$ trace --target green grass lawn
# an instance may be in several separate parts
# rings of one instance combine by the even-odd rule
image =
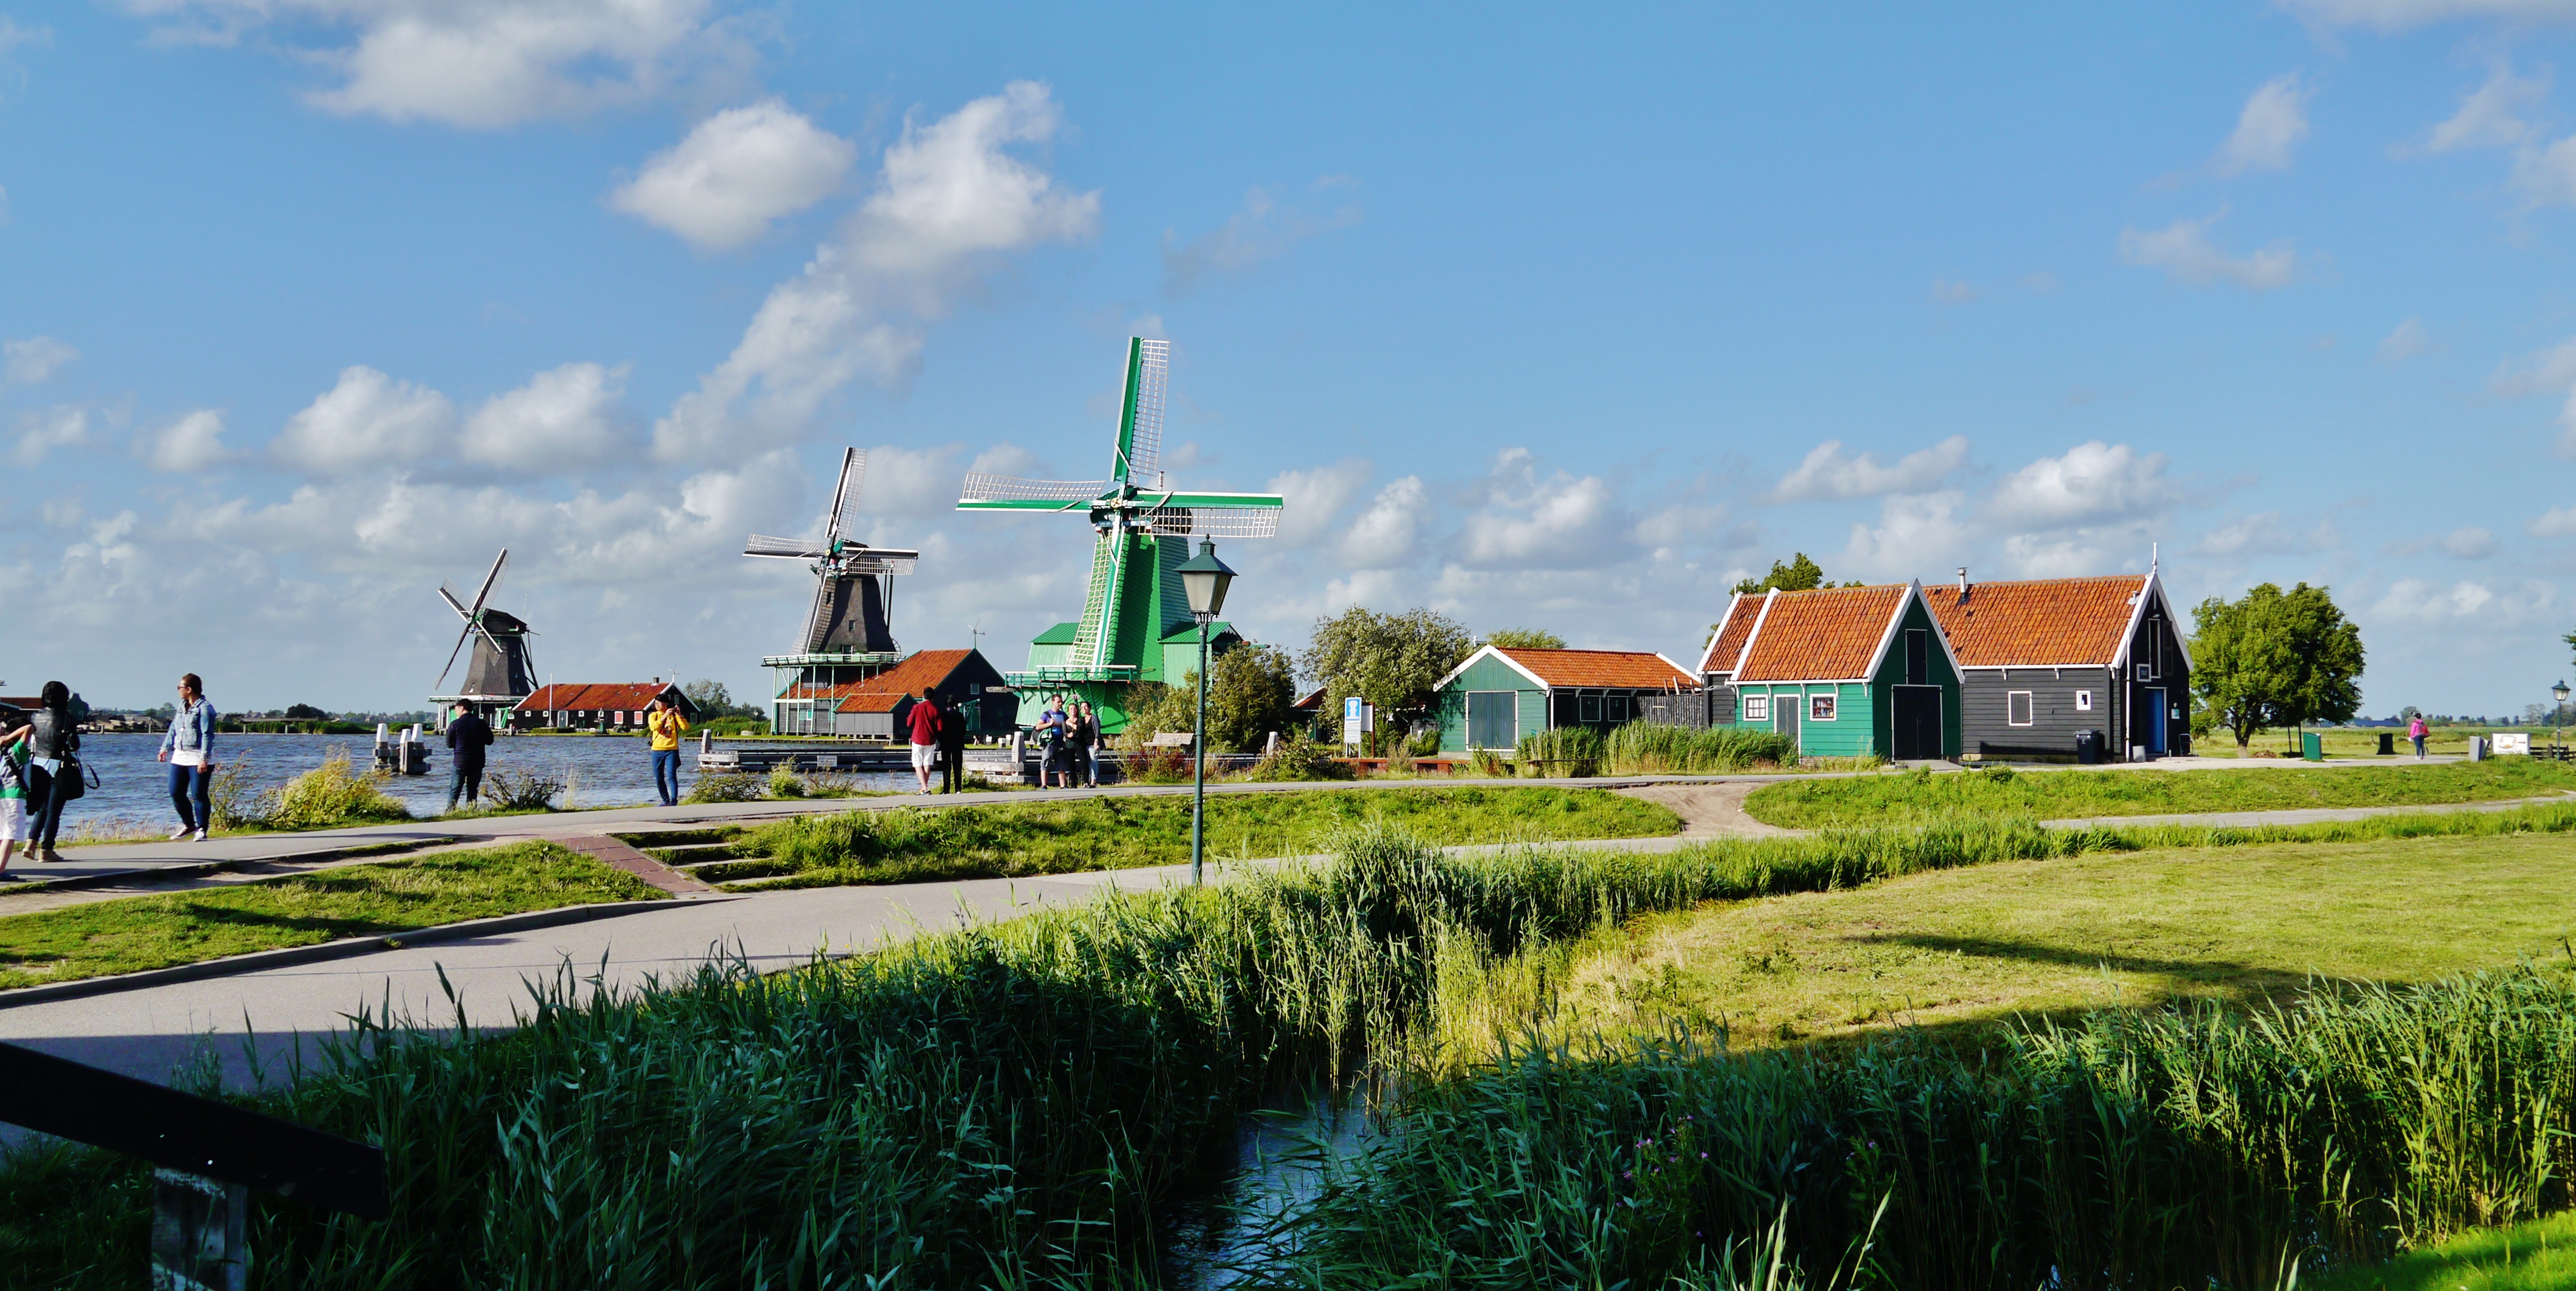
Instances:
[[[2576,1212],[2564,1212],[2548,1218],[2507,1228],[2475,1232],[2380,1265],[2354,1269],[2299,1284],[2301,1291],[2553,1291],[2576,1286]]]
[[[1786,783],[1760,788],[1746,798],[1745,812],[1764,823],[1791,828],[1898,825],[1963,814],[2058,819],[2210,812],[2454,803],[2535,797],[2576,789],[2576,765],[2516,757],[2473,763],[2338,768],[2163,771],[2144,769],[2025,770],[1938,775],[1907,773]]]
[[[2533,956],[2561,957],[2576,934],[2576,889],[2566,882],[2576,838],[2561,834],[2514,835],[2101,853],[1919,873],[1862,888],[1709,905],[1695,911],[1642,918],[1596,939],[1570,970],[1566,1023],[1573,1030],[1660,1031],[1668,1020],[1729,1027],[1737,1043],[1780,1043],[1906,1025],[1941,1028],[2205,996],[2249,1003],[2305,990],[2311,973],[2342,980],[2414,981]]]
[[[398,932],[471,919],[574,905],[655,898],[662,895],[634,877],[552,844],[534,842],[326,870],[301,876],[168,895],[125,898],[19,915],[0,914],[0,989],[138,971],[256,951]]]
[[[656,854],[679,863],[721,855],[741,858],[694,871],[709,881],[757,887],[790,887],[1049,874],[1184,863],[1189,859],[1190,799],[1175,795],[893,810],[800,818],[727,834],[712,831],[704,837],[717,850],[657,849]],[[1214,858],[1260,858],[1321,852],[1334,831],[1375,819],[1396,824],[1438,845],[1664,836],[1681,832],[1682,820],[1662,805],[1595,789],[1462,787],[1438,789],[1296,791],[1211,796],[1207,803],[1207,851]],[[647,846],[666,840],[640,833],[629,840]]]

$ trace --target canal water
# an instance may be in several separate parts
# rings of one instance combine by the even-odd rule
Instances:
[[[560,806],[591,808],[650,804],[655,801],[647,748],[642,737],[518,736],[498,738],[487,752],[487,769],[548,775],[571,786]],[[119,822],[138,826],[175,819],[167,793],[168,771],[155,757],[162,737],[156,734],[88,733],[82,736],[84,755],[102,783],[67,811],[63,833],[73,835],[87,822],[103,827]],[[334,748],[345,752],[353,767],[363,770],[373,766],[373,736],[218,735],[217,754],[224,762],[246,762],[258,789],[272,789],[321,764]],[[434,816],[444,809],[450,769],[447,752],[434,733],[425,733],[433,752],[430,775],[392,778],[384,788],[419,816]],[[901,789],[914,783],[909,773],[853,776],[863,789]],[[681,782],[684,795],[697,777],[694,741],[683,749]]]

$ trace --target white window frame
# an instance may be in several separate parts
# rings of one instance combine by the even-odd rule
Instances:
[[[2007,725],[2014,727],[2035,727],[2035,700],[2033,691],[2023,690],[2007,691]],[[2021,715],[2018,720],[2013,716],[2017,704]]]
[[[1766,693],[1749,693],[1738,696],[1741,710],[1741,720],[1745,722],[1769,722],[1771,718],[1770,704],[1771,696]]]
[[[1807,720],[1810,723],[1837,721],[1838,705],[1838,694],[1827,694],[1812,694],[1807,697]]]
[[[2150,682],[2155,680],[2154,672],[2152,663],[2143,661],[2136,664],[2135,673],[2136,680],[2140,682]]]
[[[2074,707],[2077,712],[2089,712],[2093,710],[2093,692],[2088,689],[2074,691]]]

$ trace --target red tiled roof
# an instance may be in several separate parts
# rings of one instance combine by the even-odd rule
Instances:
[[[655,697],[678,690],[675,685],[646,683],[569,683],[543,686],[515,706],[518,711],[586,711],[643,710]]]
[[[1669,689],[1676,686],[1697,688],[1699,681],[1654,652],[1590,650],[1499,649],[1495,651],[1552,687],[1601,687]]]
[[[1729,672],[1739,660],[1751,634],[1753,625],[1760,615],[1764,597],[1759,595],[1739,594],[1730,602],[1730,611],[1704,653],[1702,664],[1703,671]]]
[[[1964,604],[1955,585],[1926,588],[1926,597],[1960,664],[1966,667],[2025,665],[2108,664],[2119,655],[2125,632],[2147,580],[2143,575],[1980,583],[1972,583]]]
[[[1737,682],[1840,680],[1864,677],[1909,588],[1905,584],[1776,593],[1734,675]]]
[[[851,714],[892,711],[906,697],[943,686],[974,652],[964,649],[919,651],[891,668],[864,681],[822,685],[793,685],[781,699],[838,699],[833,711]]]

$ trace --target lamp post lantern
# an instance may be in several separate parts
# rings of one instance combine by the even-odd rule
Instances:
[[[1235,572],[1215,555],[1213,538],[1202,540],[1201,552],[1178,567],[1187,602],[1199,629],[1199,656],[1196,719],[1193,738],[1194,798],[1191,840],[1191,873],[1194,886],[1202,880],[1204,829],[1205,742],[1209,663],[1209,627],[1221,610]]]
[[[2555,702],[2552,712],[2552,744],[2553,756],[2557,752],[2560,742],[2559,729],[2561,716],[2571,691],[2566,682],[2562,680],[2552,686],[2552,692]]]

